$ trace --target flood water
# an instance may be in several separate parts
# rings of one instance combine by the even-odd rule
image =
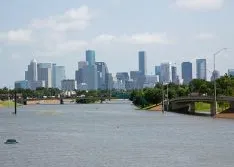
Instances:
[[[200,117],[183,115],[171,113],[152,112],[136,110],[127,100],[122,102],[112,102],[110,104],[70,105],[49,105],[27,106],[19,108],[17,116],[10,114],[14,109],[0,109],[0,167],[101,167],[206,167],[234,167],[234,120],[214,119],[207,117]],[[20,143],[13,145],[7,145],[3,143],[10,138],[14,138]]]

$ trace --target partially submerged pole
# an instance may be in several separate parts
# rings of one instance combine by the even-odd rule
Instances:
[[[14,97],[15,105],[15,116],[17,113],[17,94],[15,90],[14,94],[15,93]]]

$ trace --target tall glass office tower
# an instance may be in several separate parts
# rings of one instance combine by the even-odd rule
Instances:
[[[146,55],[145,51],[141,51],[138,53],[139,59],[139,71],[140,71],[142,75],[146,75]]]
[[[192,79],[192,63],[190,62],[183,62],[181,66],[182,68],[182,74],[183,84],[189,84]]]
[[[197,59],[196,62],[196,68],[197,74],[196,72],[197,79],[200,79],[207,80],[207,71],[206,73],[207,68],[206,63],[206,59]]]
[[[86,61],[88,66],[95,65],[95,51],[93,50],[87,50],[86,53]]]

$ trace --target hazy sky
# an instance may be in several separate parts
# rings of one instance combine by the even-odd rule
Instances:
[[[36,58],[38,62],[54,62],[60,65],[66,66],[67,78],[74,78],[74,72],[77,68],[77,62],[85,59],[85,49],[94,49],[96,52],[96,61],[105,61],[109,67],[109,71],[113,73],[138,69],[138,50],[145,50],[147,53],[147,68],[148,74],[154,73],[154,66],[164,62],[170,61],[175,64],[179,69],[180,74],[181,61],[191,61],[195,67],[195,58],[207,58],[210,71],[212,70],[213,59],[212,54],[223,47],[231,48],[227,51],[217,56],[217,69],[224,73],[230,68],[234,68],[233,54],[234,44],[234,0],[125,0],[42,0],[38,1],[34,0],[1,0],[0,6],[0,87],[7,85],[13,86],[15,80],[23,80],[25,71],[31,59]]]

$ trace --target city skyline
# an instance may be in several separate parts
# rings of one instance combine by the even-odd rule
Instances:
[[[43,0],[42,1],[33,3],[28,0],[22,0],[21,3],[9,1],[2,2],[0,9],[0,17],[2,21],[0,28],[0,87],[7,86],[13,86],[15,80],[20,80],[24,77],[20,70],[26,68],[28,62],[35,58],[41,62],[52,62],[66,66],[67,78],[73,78],[74,74],[72,72],[76,70],[77,66],[73,63],[84,59],[84,54],[85,50],[90,49],[95,50],[98,60],[108,63],[109,71],[115,74],[119,71],[125,71],[138,70],[138,65],[135,61],[138,50],[144,50],[147,54],[147,74],[154,74],[154,66],[162,62],[172,62],[176,63],[178,74],[181,74],[180,62],[189,61],[194,64],[196,58],[203,58],[207,59],[207,69],[213,71],[213,53],[217,50],[224,47],[231,48],[229,52],[223,53],[216,57],[217,61],[217,69],[222,74],[227,73],[227,69],[232,69],[234,65],[232,61],[233,48],[234,24],[229,18],[233,15],[234,2],[226,0],[193,0],[194,3],[188,3],[192,0],[170,0],[160,1],[150,0],[145,3],[141,1],[134,1],[112,0],[108,1],[100,0],[98,3],[92,0],[84,1],[69,0],[65,2],[52,0],[48,2]],[[210,78],[211,74],[207,73],[207,78]],[[53,6],[52,10],[49,6]]]
[[[212,80],[212,75],[210,79],[207,78],[206,59],[196,59],[196,65],[190,62],[181,62],[181,74],[178,74],[177,70],[177,66],[173,63],[169,62],[162,62],[159,66],[155,65],[155,74],[142,73],[141,69],[145,69],[147,66],[144,62],[146,58],[146,51],[138,51],[138,60],[139,70],[137,71],[118,72],[115,74],[109,73],[107,65],[105,62],[96,61],[95,50],[86,50],[85,55],[86,61],[81,61],[77,62],[77,69],[79,70],[74,71],[75,75],[71,78],[66,78],[65,66],[58,66],[54,63],[38,63],[36,59],[31,60],[27,70],[25,71],[25,80],[16,80],[15,83],[22,83],[24,86],[27,79],[29,81],[28,85],[34,89],[36,85],[43,85],[43,82],[45,82],[43,87],[52,87],[62,89],[61,81],[66,80],[73,80],[77,82],[77,89],[79,86],[83,87],[83,84],[87,84],[89,90],[106,89],[106,84],[109,85],[106,79],[108,73],[114,78],[111,79],[116,78],[118,82],[118,75],[121,81],[123,76],[129,75],[128,76],[126,81],[137,81],[139,79],[144,82],[141,84],[146,84],[149,76],[151,81],[156,75],[158,78],[156,82],[163,83],[167,83],[172,82],[178,84],[188,84],[191,79],[199,79]],[[196,66],[196,77],[193,77],[193,72],[192,70],[193,66]],[[233,69],[228,69],[226,74],[232,75],[231,70]],[[220,72],[216,70],[217,75],[216,79],[220,77]],[[145,76],[146,80],[142,78],[137,78],[141,76]]]

